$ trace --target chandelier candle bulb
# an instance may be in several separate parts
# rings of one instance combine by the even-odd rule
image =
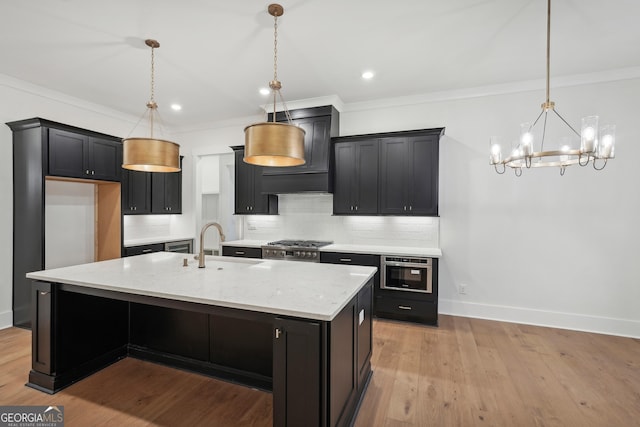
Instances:
[[[592,153],[595,151],[597,142],[596,138],[598,126],[598,116],[590,116],[582,118],[581,135],[581,144],[580,151],[583,153]]]
[[[600,140],[597,149],[597,157],[603,159],[614,158],[615,139],[615,125],[606,125],[602,127]]]
[[[491,137],[490,140],[490,163],[491,165],[495,165],[500,163],[502,159],[501,148],[501,146],[499,142],[496,137]]]

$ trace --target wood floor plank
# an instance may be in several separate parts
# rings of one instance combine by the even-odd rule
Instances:
[[[441,315],[439,327],[382,320],[374,320],[372,366],[373,376],[355,423],[357,427],[464,426],[640,426],[640,340],[533,326]],[[272,398],[269,394],[195,374],[129,358],[120,361],[54,395],[48,395],[24,386],[31,364],[31,333],[17,328],[0,329],[0,405],[64,405],[67,426],[269,426],[272,422]]]

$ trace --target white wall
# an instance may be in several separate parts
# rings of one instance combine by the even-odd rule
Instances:
[[[45,268],[48,269],[93,262],[95,258],[95,186],[91,184],[62,181],[46,180],[45,185]]]

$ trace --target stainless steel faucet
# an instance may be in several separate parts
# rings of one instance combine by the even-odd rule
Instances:
[[[218,230],[220,238],[220,242],[225,242],[225,236],[222,229],[221,225],[216,222],[209,222],[202,227],[200,234],[200,243],[198,259],[199,262],[198,265],[199,268],[205,268],[204,242],[204,238],[205,232],[209,227],[214,226]]]

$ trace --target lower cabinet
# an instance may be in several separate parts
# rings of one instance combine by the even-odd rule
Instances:
[[[437,309],[437,303],[433,301],[423,301],[414,299],[410,299],[406,297],[394,297],[387,295],[378,295],[375,302],[376,312],[376,316],[381,317],[428,324],[436,326],[438,322]]]
[[[164,243],[158,243],[156,244],[143,245],[135,246],[125,247],[123,252],[123,256],[127,257],[128,256],[132,256],[144,254],[148,253],[164,251],[164,247],[165,247]]]
[[[222,252],[222,256],[242,257],[247,258],[262,258],[262,248],[250,247],[228,246],[223,245]]]

